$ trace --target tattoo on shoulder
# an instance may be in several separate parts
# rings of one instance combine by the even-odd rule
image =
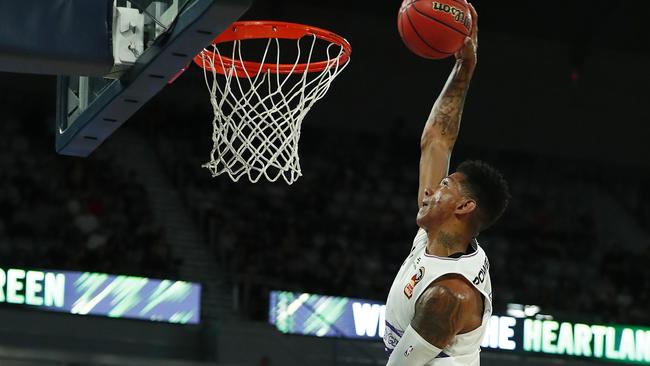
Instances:
[[[422,293],[416,304],[415,315],[411,324],[414,329],[426,340],[430,343],[439,348],[446,347],[458,331],[458,327],[460,320],[460,315],[461,301],[458,295],[445,286],[439,285],[432,285]]]

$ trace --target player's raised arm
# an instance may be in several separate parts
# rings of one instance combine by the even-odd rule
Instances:
[[[432,191],[448,173],[450,156],[458,135],[465,98],[477,63],[477,13],[470,4],[472,18],[472,27],[471,36],[466,39],[463,47],[456,55],[456,63],[441,93],[435,103],[423,131],[421,139],[421,153],[418,198],[418,206],[421,208],[426,189]]]

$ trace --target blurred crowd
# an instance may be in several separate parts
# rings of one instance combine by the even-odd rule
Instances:
[[[216,257],[239,291],[242,310],[254,319],[265,320],[269,290],[288,290],[372,299],[383,301],[416,232],[418,139],[398,132],[384,137],[362,132],[342,134],[304,128],[300,152],[304,175],[288,189],[284,182],[251,184],[244,180],[234,183],[226,176],[211,178],[209,171],[199,167],[208,160],[211,139],[189,141],[183,138],[182,128],[156,129],[154,142],[170,176],[182,192]],[[647,324],[650,320],[645,311],[650,305],[650,274],[643,269],[650,258],[650,242],[636,243],[634,250],[608,242],[598,235],[595,202],[607,194],[597,166],[555,158],[542,158],[524,154],[489,151],[461,146],[454,153],[452,168],[466,158],[486,160],[502,170],[511,187],[513,199],[504,217],[478,238],[490,257],[496,311],[504,312],[508,303],[534,304],[556,317],[577,320]],[[635,219],[647,221],[648,195],[643,208],[629,209]]]
[[[87,271],[166,278],[176,276],[177,264],[163,230],[154,224],[147,194],[143,186],[137,183],[133,172],[126,171],[115,165],[109,155],[100,151],[85,159],[57,155],[53,148],[53,139],[42,120],[19,119],[10,115],[0,120],[0,267]]]
[[[239,294],[240,310],[254,319],[265,320],[269,290],[288,290],[373,299],[383,301],[416,232],[418,139],[396,127],[394,133],[379,136],[367,131],[342,134],[307,127],[303,130],[300,153],[303,176],[289,188],[284,182],[252,184],[244,180],[234,184],[226,176],[212,178],[208,170],[200,168],[210,154],[209,123],[201,140],[189,135],[196,125],[160,127],[161,115],[144,128],[168,174],[185,199],[217,261]],[[513,201],[502,219],[478,238],[490,257],[496,312],[504,311],[508,303],[538,304],[545,313],[576,320],[645,324],[650,322],[645,310],[650,306],[650,272],[645,270],[650,259],[650,243],[644,240],[624,246],[603,235],[603,208],[595,204],[609,197],[619,202],[632,225],[639,227],[647,239],[650,220],[650,194],[645,179],[615,178],[612,174],[583,162],[458,146],[454,153],[452,168],[466,158],[482,158],[502,170],[511,187]],[[165,238],[164,230],[155,224],[146,189],[137,182],[135,174],[115,164],[105,148],[84,159],[59,156],[52,151],[52,139],[42,125],[9,117],[0,123],[0,266],[90,271],[168,278],[177,277],[179,262]],[[167,119],[202,120],[196,116],[174,116],[172,112]]]

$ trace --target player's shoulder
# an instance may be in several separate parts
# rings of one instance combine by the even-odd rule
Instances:
[[[420,237],[426,236],[426,234],[427,234],[425,230],[421,228],[418,228],[418,229],[415,236],[416,239]]]
[[[419,228],[414,238],[414,242],[418,243],[419,242],[426,242],[427,238],[427,231],[421,228]]]
[[[456,298],[461,302],[466,302],[471,301],[476,294],[477,290],[469,281],[468,279],[461,275],[457,274],[446,274],[433,282],[424,290],[420,298],[424,300],[434,301],[441,298],[452,297]]]
[[[455,335],[465,327],[467,310],[474,296],[471,286],[466,280],[457,276],[446,276],[432,283],[425,289],[416,302],[414,316],[412,324],[423,338],[440,348],[446,347]]]
[[[415,248],[426,244],[427,240],[427,234],[425,230],[421,228],[419,228],[414,237],[411,250],[412,252]]]

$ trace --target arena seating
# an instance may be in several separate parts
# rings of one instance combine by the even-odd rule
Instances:
[[[44,123],[9,115],[0,122],[0,264],[8,267],[88,271],[135,275],[162,278],[172,278],[176,276],[178,264],[173,255],[163,229],[154,224],[145,189],[134,179],[134,172],[125,171],[115,164],[109,155],[100,151],[88,159],[74,158],[56,155],[52,148],[52,138],[44,127]]]
[[[265,318],[267,293],[271,288],[383,300],[417,229],[415,224],[417,177],[417,138],[395,134],[389,139],[362,133],[340,136],[307,129],[305,135],[319,135],[302,145],[301,154],[304,176],[289,189],[283,184],[232,182],[226,177],[211,178],[208,171],[198,167],[206,160],[210,147],[202,141],[191,144],[178,138],[178,131],[157,130],[156,146],[169,174],[183,193],[217,258],[240,288],[242,309],[252,317],[261,320]],[[504,217],[478,238],[490,256],[496,310],[504,313],[507,303],[538,304],[545,312],[562,318],[643,324],[649,321],[644,309],[649,305],[648,290],[638,292],[638,286],[650,286],[650,277],[632,279],[632,273],[650,260],[650,248],[641,254],[627,252],[625,248],[613,247],[598,237],[592,202],[603,195],[597,168],[589,179],[582,176],[589,165],[582,162],[458,146],[451,167],[465,158],[481,158],[500,168],[510,183],[513,199]]]
[[[411,136],[394,135],[390,140],[362,132],[342,137],[307,129],[306,136],[319,134],[301,149],[304,176],[289,189],[282,183],[233,183],[223,176],[212,180],[207,170],[199,168],[210,146],[176,138],[177,130],[157,129],[158,133],[149,133],[166,169],[187,202],[217,260],[239,290],[242,310],[254,319],[265,319],[268,290],[281,289],[383,300],[416,231],[417,146]],[[644,181],[614,180],[599,175],[597,169],[572,175],[577,169],[590,169],[586,163],[458,146],[451,167],[466,158],[481,157],[501,169],[509,182],[514,199],[501,221],[478,238],[490,256],[496,308],[502,311],[511,302],[541,305],[544,312],[579,319],[641,324],[649,322],[645,310],[650,302],[650,277],[638,278],[638,270],[650,260],[650,248],[637,253],[599,237],[592,202],[607,194],[618,199],[640,227],[648,227],[647,186]],[[100,150],[87,160],[57,156],[50,150],[50,137],[42,128],[10,116],[0,126],[0,263],[5,266],[93,271],[170,278],[176,277],[179,263],[165,239],[165,231],[154,223],[145,188],[137,183],[133,172],[125,171]],[[364,149],[359,149],[359,142],[368,141]]]

